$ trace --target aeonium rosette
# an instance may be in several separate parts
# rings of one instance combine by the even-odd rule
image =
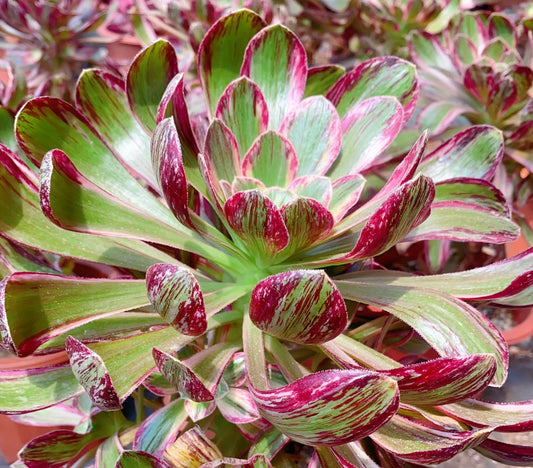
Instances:
[[[494,427],[531,427],[531,409],[523,406],[511,415],[495,404],[490,419],[482,415],[483,402],[468,399],[490,384],[502,385],[507,373],[507,347],[497,329],[470,304],[480,301],[523,306],[530,304],[531,253],[476,271],[424,277],[368,268],[365,262],[403,240],[435,239],[508,241],[518,234],[500,193],[484,179],[501,161],[502,134],[488,125],[466,129],[426,155],[424,134],[393,171],[384,152],[414,112],[417,86],[413,64],[391,57],[367,61],[345,74],[336,67],[308,68],[303,48],[294,34],[281,25],[267,27],[258,15],[243,9],[220,20],[209,30],[199,49],[198,70],[206,104],[205,112],[192,112],[186,98],[187,85],[170,44],[160,40],[140,53],[132,63],[125,83],[109,73],[89,69],[79,78],[75,107],[55,98],[39,98],[28,102],[16,117],[19,146],[40,166],[40,182],[15,153],[2,149],[2,193],[24,216],[1,214],[1,228],[8,239],[66,256],[113,265],[116,278],[85,278],[72,275],[14,272],[1,282],[0,332],[3,346],[19,356],[67,350],[57,365],[32,369],[30,379],[18,372],[0,375],[2,411],[14,413],[40,410],[86,391],[96,408],[92,428],[49,434],[29,444],[20,454],[28,467],[53,458],[59,464],[82,456],[84,447],[101,442],[97,457],[112,452],[115,460],[191,459],[211,464],[282,463],[287,459],[283,449],[291,440],[312,447],[313,459],[374,466],[359,440],[364,438],[378,458],[434,464],[476,444],[494,450],[485,440]],[[353,303],[374,304],[417,333],[442,357],[406,367],[379,351],[387,332],[380,317],[360,328],[349,327]],[[171,400],[132,428],[115,413],[131,393],[143,404],[143,387]],[[365,178],[377,175],[386,180],[376,191],[365,188]],[[66,439],[72,443],[68,454],[56,454]],[[365,345],[358,334],[376,338],[376,346]]]

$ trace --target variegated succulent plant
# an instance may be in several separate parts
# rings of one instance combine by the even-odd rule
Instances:
[[[1,147],[0,197],[9,210],[0,210],[4,279],[0,285],[0,331],[3,347],[18,356],[51,354],[55,364],[23,370],[0,371],[0,410],[31,421],[68,421],[74,429],[55,431],[31,441],[19,454],[26,467],[82,466],[92,459],[95,467],[184,467],[249,466],[374,467],[437,463],[471,447],[489,457],[511,463],[532,461],[531,449],[510,447],[491,437],[493,432],[530,430],[533,426],[532,402],[504,405],[476,399],[485,386],[505,383],[509,350],[499,331],[476,309],[477,304],[532,305],[533,249],[506,261],[471,271],[425,276],[380,268],[372,259],[402,241],[437,239],[505,243],[519,234],[501,194],[489,181],[503,157],[502,132],[485,125],[469,127],[428,152],[424,133],[394,169],[385,152],[415,110],[418,86],[414,65],[391,56],[369,60],[345,73],[337,67],[308,68],[305,51],[297,37],[283,25],[268,25],[250,10],[240,10],[217,21],[203,39],[198,52],[199,83],[205,108],[198,111],[198,85],[179,73],[175,52],[169,42],[157,41],[135,57],[125,80],[103,70],[85,70],[78,79],[75,105],[47,96],[28,101],[16,117],[16,138],[23,151],[41,169],[38,178],[14,151]],[[422,338],[438,357],[405,366],[398,357],[404,335]],[[129,422],[119,411],[130,395],[136,402],[135,419]],[[358,312],[367,304],[384,311],[377,318],[361,320]],[[41,266],[26,261],[22,272],[20,258],[42,251]]]
[[[102,65],[106,56],[105,42],[95,32],[107,17],[102,0],[0,0],[0,43],[6,59],[12,61],[19,72],[24,71],[29,89],[34,95],[46,95],[67,96],[70,91],[69,87],[84,67]]]
[[[531,22],[527,20],[514,20],[500,13],[478,12],[458,15],[447,30],[440,37],[419,31],[411,35],[412,58],[419,68],[421,77],[421,98],[425,106],[419,117],[420,126],[442,133],[454,126],[485,123],[495,126],[503,131],[506,145],[506,158],[498,177],[500,187],[510,201],[519,205],[531,195],[532,185],[530,176],[525,182],[526,173],[522,170],[532,171],[533,167],[529,151],[533,143],[532,132],[533,128],[531,90],[533,82],[532,42]]]

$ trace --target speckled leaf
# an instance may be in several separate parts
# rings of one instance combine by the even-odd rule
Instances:
[[[262,92],[268,106],[269,116],[269,129],[277,130],[287,114],[303,97],[307,75],[307,61],[305,49],[297,37],[288,28],[278,24],[267,27],[253,37],[246,49],[242,66],[241,74],[249,77],[258,85]]]
[[[204,464],[211,461],[215,461],[223,457],[220,451],[213,441],[209,439],[199,426],[195,426],[178,437],[176,441],[167,447],[164,454],[164,458],[175,468],[198,468]]]
[[[256,189],[237,193],[228,199],[225,204],[224,210],[229,226],[248,246],[251,252],[266,260],[285,248],[289,241],[289,235],[280,211],[271,200]]]
[[[36,178],[23,163],[17,161],[16,155],[0,144],[0,197],[5,205],[12,207],[8,210],[0,210],[0,229],[4,235],[21,243],[36,248],[62,255],[144,271],[152,264],[157,261],[173,262],[172,258],[155,248],[140,241],[127,239],[120,239],[71,232],[67,232],[49,221],[42,212],[39,205],[39,197],[37,189],[38,182]]]
[[[246,77],[242,77],[232,81],[224,91],[218,102],[215,115],[226,124],[236,138],[240,155],[243,157],[257,137],[268,129],[269,114],[266,101],[259,87],[252,81]]]
[[[42,344],[53,338],[62,334],[71,329],[101,317],[148,304],[145,287],[143,281],[128,280],[87,279],[46,274],[19,272],[6,277],[0,284],[0,330],[3,346],[12,352],[22,356],[30,354]]]
[[[180,429],[186,421],[188,416],[184,408],[184,399],[178,399],[173,401],[152,413],[141,423],[135,434],[133,449],[139,451],[144,451],[154,455],[159,458],[167,446],[174,441]]]
[[[155,264],[147,270],[146,282],[148,297],[157,312],[177,330],[186,335],[198,336],[205,332],[207,324],[204,301],[199,283],[189,270],[174,265],[164,264]]]
[[[343,218],[346,213],[358,202],[366,181],[361,175],[351,175],[338,178],[332,185],[332,197],[328,207],[328,209],[333,216],[335,221],[338,221]]]
[[[217,399],[217,406],[224,418],[234,424],[243,424],[250,423],[259,419],[260,417],[253,399],[249,391],[241,388],[229,388],[222,398]]]
[[[476,395],[483,390],[491,382],[496,370],[496,364],[493,354],[476,354],[462,358],[441,358],[417,364],[405,366],[384,372],[384,374],[397,380],[400,393],[401,403],[420,405],[442,405],[457,402]]]
[[[510,403],[491,402],[472,399],[467,399],[460,402],[439,407],[442,412],[468,424],[475,427],[493,427],[498,432],[520,432],[533,430],[533,400]]]
[[[139,183],[126,169],[98,135],[86,117],[69,104],[59,99],[47,97],[33,99],[25,104],[17,116],[16,123],[17,140],[24,152],[39,164],[47,152],[53,149],[59,149],[68,154],[74,164],[84,176],[112,195],[169,223],[174,222],[172,213],[139,184]]]
[[[332,214],[320,203],[310,198],[297,198],[297,199],[284,205],[282,209],[282,213],[283,219],[288,231],[290,240],[283,254],[291,254],[301,249],[305,249],[326,236],[330,232],[334,225],[334,220]]]
[[[204,150],[205,157],[209,160],[213,173],[214,180],[225,180],[232,184],[234,178],[241,175],[241,163],[237,141],[229,128],[220,119],[214,119],[208,129],[206,136]]]
[[[198,189],[201,193],[205,193],[205,186],[199,171],[197,160],[199,150],[197,140],[192,128],[187,105],[184,94],[184,81],[183,74],[178,74],[170,82],[163,96],[158,109],[157,120],[157,125],[166,118],[172,117],[178,133],[181,146],[182,154],[186,176],[190,183]]]
[[[183,397],[198,402],[212,401],[216,393],[217,387],[224,371],[234,353],[240,348],[228,343],[219,343],[196,353],[192,357],[185,360],[181,361],[174,357],[155,348],[153,349],[154,358],[163,376],[176,387]]]
[[[66,350],[68,354],[72,371],[89,396],[96,406],[105,411],[112,411],[121,409],[121,400],[115,389],[110,376],[102,359],[88,347],[81,342],[72,337],[68,337],[66,341]]]
[[[272,464],[264,454],[258,454],[253,456],[248,459],[239,459],[231,457],[223,457],[218,460],[210,462],[203,464],[201,468],[224,468],[228,467],[259,468],[272,468]]]
[[[157,125],[154,132],[151,145],[151,155],[152,163],[159,185],[172,212],[185,226],[192,227],[192,222],[189,214],[188,197],[188,186],[183,165],[180,142],[177,131],[172,119],[168,118]]]
[[[44,435],[39,436],[28,443],[21,451],[19,456],[28,468],[63,468],[67,463],[78,459],[92,443],[105,438],[113,434],[118,430],[127,427],[129,424],[120,413],[107,413],[103,412],[95,415],[92,419],[91,431],[85,434],[81,434],[70,430],[56,430]]]
[[[144,49],[136,56],[129,69],[126,80],[128,98],[132,109],[139,121],[150,134],[156,126],[156,119],[158,107],[167,86],[178,71],[177,57],[173,47],[168,41],[160,39]]]
[[[327,97],[336,107],[341,119],[356,104],[368,98],[376,96],[395,96],[403,106],[403,122],[406,123],[410,118],[415,110],[418,92],[418,83],[415,66],[411,63],[396,57],[389,56],[376,58],[365,61],[351,71],[342,76],[328,93]]]
[[[253,177],[262,181],[266,187],[286,187],[296,176],[298,169],[298,158],[290,141],[277,132],[269,131],[260,136],[253,144],[244,157],[242,163],[243,174],[248,177]]]
[[[0,412],[10,414],[15,414],[38,410],[49,407],[83,392],[83,390],[72,372],[66,356],[63,352],[59,359],[54,358],[53,362],[35,363],[36,358],[32,357],[35,367],[24,368],[28,366],[27,359],[22,359],[15,370],[7,368],[0,370]],[[63,383],[58,387],[57,382]]]
[[[343,74],[345,71],[342,66],[329,64],[329,65],[318,66],[309,68],[308,71],[305,90],[304,94],[304,98],[316,95],[325,95],[328,91]]]
[[[423,176],[404,184],[394,191],[376,211],[369,218],[363,228],[355,246],[346,258],[359,259],[375,256],[387,250],[400,241],[416,226],[426,219],[430,211],[430,207],[434,194],[434,185],[429,178]]]
[[[503,156],[503,137],[501,131],[493,127],[485,125],[479,125],[468,128],[452,137],[423,159],[420,169],[423,173],[431,177],[435,182],[439,182],[456,177],[466,177],[490,180],[493,176],[497,167],[500,163]]]
[[[321,96],[314,96],[304,100],[288,114],[281,125],[280,132],[290,140],[294,148],[298,159],[298,177],[309,175],[324,175],[337,157],[340,149],[342,140],[341,125],[336,109],[328,100]]]
[[[125,89],[124,80],[106,71],[94,69],[90,69],[82,71],[76,87],[76,105],[90,120],[94,128],[102,137],[115,154],[130,168],[155,187],[155,178],[149,155],[150,141],[148,136],[135,118],[130,109]]]
[[[397,136],[402,126],[403,114],[402,108],[396,97],[380,96],[370,98],[358,103],[348,110],[342,120],[342,151],[328,172],[329,177],[336,179],[348,175],[360,173],[370,168],[379,156]]]
[[[370,434],[370,438],[383,449],[393,454],[402,460],[420,464],[434,464],[446,461],[461,451],[479,443],[490,434],[491,429],[486,429],[458,432],[445,431],[431,428],[420,422],[396,415],[374,433]],[[405,444],[406,437],[411,443]]]
[[[352,279],[335,282],[343,297],[349,300],[375,305],[392,314],[409,325],[416,331],[443,357],[459,357],[474,354],[494,354],[498,366],[492,385],[501,386],[506,379],[508,366],[508,349],[505,341],[493,324],[478,311],[464,302],[446,293],[425,287],[423,283],[410,286],[400,286],[389,283],[383,289],[383,282],[370,282]]]
[[[314,344],[329,341],[341,333],[347,325],[347,313],[344,301],[334,285],[324,272],[317,270],[294,270],[267,277],[258,283],[253,290],[250,305],[250,317],[255,325],[262,330],[270,334],[281,338],[300,343]]]
[[[242,62],[246,46],[253,36],[262,29],[265,25],[261,17],[249,10],[239,10],[233,14],[223,17],[212,26],[202,40],[198,52],[198,67],[200,80],[208,103],[208,108],[212,116],[214,116],[218,100],[229,83],[239,77]]]
[[[398,390],[394,380],[361,369],[353,370],[328,370],[303,377],[284,387],[262,391],[252,388],[253,395],[260,414],[282,432],[297,442],[309,445],[340,445],[369,435],[389,420],[398,408]]]
[[[153,456],[148,453],[140,451],[127,450],[122,452],[116,464],[115,468],[167,468],[168,466]]]
[[[533,447],[506,443],[501,441],[491,439],[487,439],[475,447],[475,450],[483,455],[483,456],[496,461],[507,466],[533,466]]]
[[[330,179],[324,176],[308,175],[296,179],[289,185],[288,189],[295,192],[296,196],[310,198],[315,200],[325,207],[328,207],[332,196],[332,184]]]

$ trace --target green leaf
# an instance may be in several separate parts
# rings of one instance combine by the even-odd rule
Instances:
[[[389,56],[376,58],[365,61],[351,71],[342,76],[328,93],[327,97],[336,107],[341,119],[356,104],[368,98],[378,96],[392,96],[398,98],[404,109],[403,123],[407,123],[415,109],[418,90],[418,83],[415,66],[411,63],[396,57]]]
[[[156,456],[159,458],[167,446],[175,439],[181,428],[188,418],[187,412],[185,411],[183,399],[177,399],[157,410],[144,420],[136,432],[133,448],[136,450],[147,452]]]
[[[198,67],[200,80],[206,97],[210,114],[214,116],[219,98],[230,82],[239,77],[245,49],[250,39],[266,25],[261,17],[249,10],[242,9],[226,16],[217,21],[209,30],[200,44],[198,52]]]
[[[66,256],[104,263],[144,271],[152,264],[158,262],[177,263],[175,259],[153,247],[140,241],[131,239],[120,239],[65,231],[49,221],[40,210],[37,188],[38,181],[28,168],[21,163],[17,164],[13,154],[4,147],[0,147],[0,197],[6,206],[10,206],[10,210],[0,210],[0,230],[7,236],[25,245]]]
[[[17,151],[17,145],[14,132],[14,117],[6,108],[0,107],[0,143],[1,143],[13,151]]]
[[[305,98],[316,95],[325,95],[338,79],[343,75],[345,71],[343,67],[339,65],[323,65],[325,66],[310,67],[308,70],[306,85],[303,98]]]
[[[0,284],[0,296],[3,300],[0,304],[0,316],[3,323],[1,334],[3,345],[19,355],[28,355],[51,338],[58,336],[73,328],[102,316],[108,315],[149,304],[146,294],[146,286],[142,280],[125,280],[83,279],[36,273],[13,273]]]
[[[241,157],[247,152],[256,138],[268,129],[269,114],[266,101],[259,87],[252,81],[246,77],[242,77],[231,82],[225,90],[218,102],[215,116],[227,125],[235,137]]]
[[[495,172],[503,157],[503,136],[500,130],[487,125],[479,125],[470,127],[449,139],[430,154],[423,158],[419,168],[421,172],[430,177],[436,182],[459,177],[465,177],[489,180],[493,177]]]
[[[305,49],[297,37],[288,28],[278,24],[265,28],[252,39],[246,49],[242,67],[241,74],[247,76],[257,84],[262,92],[268,107],[269,118],[268,123],[269,129],[278,130],[286,115],[303,97],[307,75],[307,61]]]
[[[198,467],[208,462],[221,459],[223,455],[213,441],[209,439],[203,431],[197,425],[181,435],[175,442],[166,448],[165,453],[165,459],[170,462],[173,467],[178,468],[185,468]]]
[[[362,278],[336,281],[334,282],[345,299],[375,305],[392,314],[409,325],[423,337],[442,357],[457,357],[475,354],[494,354],[497,364],[497,371],[492,384],[500,387],[506,379],[508,364],[508,350],[505,340],[491,322],[470,305],[446,293],[420,285],[416,286],[399,286],[390,281],[377,283],[366,281]]]
[[[156,117],[159,104],[169,83],[178,72],[178,66],[176,54],[172,45],[166,40],[159,39],[144,49],[136,56],[129,69],[126,80],[127,84],[127,94],[132,109],[139,121],[150,134],[156,127]]]
[[[205,142],[204,153],[212,168],[212,177],[215,181],[224,180],[232,184],[235,177],[241,175],[241,160],[237,141],[229,128],[220,119],[214,119],[207,131]]]
[[[106,191],[126,202],[171,224],[175,221],[170,211],[151,195],[127,170],[96,133],[87,118],[69,104],[56,98],[43,97],[34,99],[25,104],[17,116],[16,123],[16,135],[21,148],[34,160],[40,163],[49,150],[59,149],[68,154],[74,164],[83,175]]]
[[[133,115],[129,106],[123,80],[110,73],[94,69],[89,69],[82,72],[78,81],[76,89],[76,105],[90,120],[92,125],[114,153],[131,169],[152,185],[156,187],[156,182],[150,159],[150,139]]]
[[[139,452],[127,450],[122,452],[116,464],[115,468],[160,468],[161,464],[158,459],[147,453],[143,452]]]
[[[98,468],[115,468],[116,463],[121,454],[123,449],[118,436],[114,435],[106,439],[98,448],[95,457],[95,466]]]
[[[33,357],[17,360],[13,369],[6,368],[4,360],[3,368],[0,372],[0,412],[12,414],[34,411],[49,407],[83,392],[83,390],[71,370],[67,358],[63,352],[61,360],[50,363],[36,364],[34,368],[24,368],[28,360],[35,362]]]

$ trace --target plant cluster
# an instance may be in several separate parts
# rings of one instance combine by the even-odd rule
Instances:
[[[224,3],[194,2],[179,9],[196,60],[181,65],[177,37],[153,41],[134,58],[124,77],[111,68],[89,68],[78,74],[72,98],[38,95],[15,106],[16,81],[5,88],[2,103],[15,132],[0,132],[0,200],[7,209],[0,210],[0,333],[2,348],[19,357],[48,355],[49,364],[0,372],[0,411],[26,423],[70,426],[33,439],[20,452],[16,467],[278,467],[408,467],[438,464],[469,448],[508,465],[532,465],[533,449],[499,442],[497,433],[533,430],[533,401],[503,404],[484,401],[480,396],[488,386],[503,386],[508,372],[510,350],[500,331],[480,311],[487,307],[532,307],[533,250],[473,269],[426,275],[415,263],[391,269],[379,260],[398,246],[422,245],[443,264],[452,243],[505,244],[520,235],[509,200],[496,179],[513,147],[505,124],[528,108],[529,73],[499,35],[512,40],[511,25],[502,15],[484,16],[460,12],[443,34],[486,34],[464,72],[474,66],[516,80],[514,95],[479,102],[479,96],[470,91],[468,109],[451,110],[440,102],[421,109],[432,94],[427,81],[431,71],[447,77],[449,86],[458,73],[425,64],[419,68],[406,59],[388,55],[357,61],[347,70],[337,64],[310,66],[304,44],[289,27],[262,16],[248,8],[229,9]],[[382,24],[392,25],[389,15],[405,19],[406,31],[426,26],[442,12],[431,2],[394,2],[396,9],[380,4]],[[122,2],[120,24],[131,14],[156,33],[161,26],[150,2]],[[308,24],[304,16],[324,10],[323,18],[360,6],[315,2],[288,21],[300,32]],[[425,31],[409,36],[418,56],[429,58],[445,46]],[[96,25],[92,12],[80,28],[69,30],[73,36]],[[54,3],[51,12],[68,10],[81,2]],[[415,125],[428,119],[436,123],[424,131]],[[439,105],[447,111],[427,116]],[[473,114],[498,118],[474,120]]]

